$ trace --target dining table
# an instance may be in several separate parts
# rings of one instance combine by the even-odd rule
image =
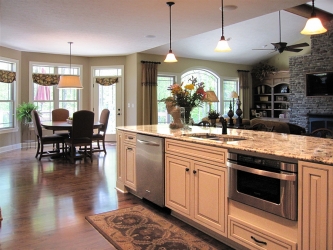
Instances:
[[[72,123],[70,123],[66,121],[43,121],[45,122],[41,122],[41,126],[46,129],[51,130],[66,130],[70,131],[72,128]],[[104,124],[97,121],[95,122],[94,123],[93,128],[96,129],[101,128],[103,125]]]

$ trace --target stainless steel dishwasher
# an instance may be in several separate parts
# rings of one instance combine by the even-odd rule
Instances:
[[[150,201],[164,208],[165,201],[164,168],[164,138],[160,138],[160,137],[137,134],[136,151],[136,165],[137,195]]]

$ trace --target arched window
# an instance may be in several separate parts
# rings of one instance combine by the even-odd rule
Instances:
[[[185,84],[190,82],[189,79],[193,78],[191,77],[197,78],[198,83],[199,82],[204,82],[204,88],[206,91],[209,90],[213,90],[217,96],[219,100],[221,100],[220,95],[220,79],[217,75],[212,72],[208,70],[202,69],[194,69],[186,72],[181,76],[181,81]],[[197,123],[202,120],[202,118],[206,117],[208,116],[209,108],[209,103],[204,102],[201,107],[194,108],[191,113],[191,117],[195,123]],[[215,110],[219,112],[220,108],[218,102],[214,103],[211,103],[211,109]]]

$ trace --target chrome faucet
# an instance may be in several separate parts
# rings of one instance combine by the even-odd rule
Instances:
[[[226,119],[224,119],[221,115],[220,120],[222,127],[222,134],[227,134],[227,123]]]

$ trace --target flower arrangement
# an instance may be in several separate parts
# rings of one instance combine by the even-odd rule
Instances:
[[[202,82],[198,83],[196,78],[193,77],[189,79],[189,84],[184,85],[184,83],[179,84],[175,83],[168,88],[171,92],[174,98],[173,104],[182,107],[192,107],[190,108],[201,106],[202,102],[206,96],[206,93],[204,89],[204,83]]]
[[[253,66],[252,73],[256,79],[258,79],[261,83],[268,75],[273,74],[279,70],[275,67],[261,62],[259,64],[254,67]]]
[[[208,113],[208,118],[211,119],[217,119],[219,116],[220,115],[219,112],[218,112],[215,110],[210,110]]]

